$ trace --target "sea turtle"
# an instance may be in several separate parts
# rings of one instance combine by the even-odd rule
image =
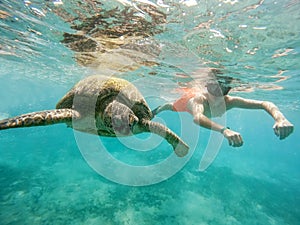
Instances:
[[[166,139],[173,147],[176,154],[181,157],[187,154],[189,147],[173,132],[165,126],[159,123],[152,121],[153,116],[151,111],[143,96],[133,84],[126,80],[118,78],[107,78],[97,75],[92,75],[78,82],[56,105],[56,109],[25,114],[11,118],[5,119],[0,121],[0,130],[12,128],[49,125],[59,123],[64,123],[76,130],[101,136],[107,136],[111,137],[122,136],[127,136],[144,132],[151,132],[159,135]]]

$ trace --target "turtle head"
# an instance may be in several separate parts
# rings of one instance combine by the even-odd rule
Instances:
[[[116,134],[118,136],[125,136],[132,135],[134,127],[138,123],[139,119],[129,107],[119,102],[115,101],[112,101],[106,108],[103,115],[103,119],[105,127],[112,133]]]

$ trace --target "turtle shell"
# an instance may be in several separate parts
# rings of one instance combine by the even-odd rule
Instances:
[[[86,78],[80,81],[57,103],[56,107],[57,109],[68,108],[73,108],[78,111],[81,115],[83,117],[92,113],[103,113],[107,105],[114,100],[124,104],[130,108],[139,119],[152,119],[152,114],[150,109],[144,98],[137,88],[133,84],[126,80],[119,78],[115,78],[111,77],[109,78],[98,75],[94,75]]]

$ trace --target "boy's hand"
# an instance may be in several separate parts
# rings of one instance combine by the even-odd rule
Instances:
[[[275,135],[279,137],[280,139],[281,140],[287,137],[292,133],[294,128],[293,124],[292,124],[286,119],[282,119],[284,120],[276,121],[275,123],[273,127],[273,128]]]
[[[223,133],[224,137],[228,139],[229,145],[235,147],[239,147],[243,145],[243,141],[241,136],[240,133],[230,130],[231,129],[225,129]]]

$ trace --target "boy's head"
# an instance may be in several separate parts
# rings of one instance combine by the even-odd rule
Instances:
[[[218,97],[222,97],[228,94],[232,87],[231,86],[233,79],[232,77],[223,75],[223,73],[220,69],[214,68],[210,68],[211,75],[210,80],[208,80],[206,84],[207,90],[211,95]]]
[[[219,82],[213,81],[215,82],[208,82],[206,86],[207,87],[207,91],[212,95],[217,97],[221,97],[227,95],[228,93],[231,89],[231,87],[222,83],[223,82]]]

